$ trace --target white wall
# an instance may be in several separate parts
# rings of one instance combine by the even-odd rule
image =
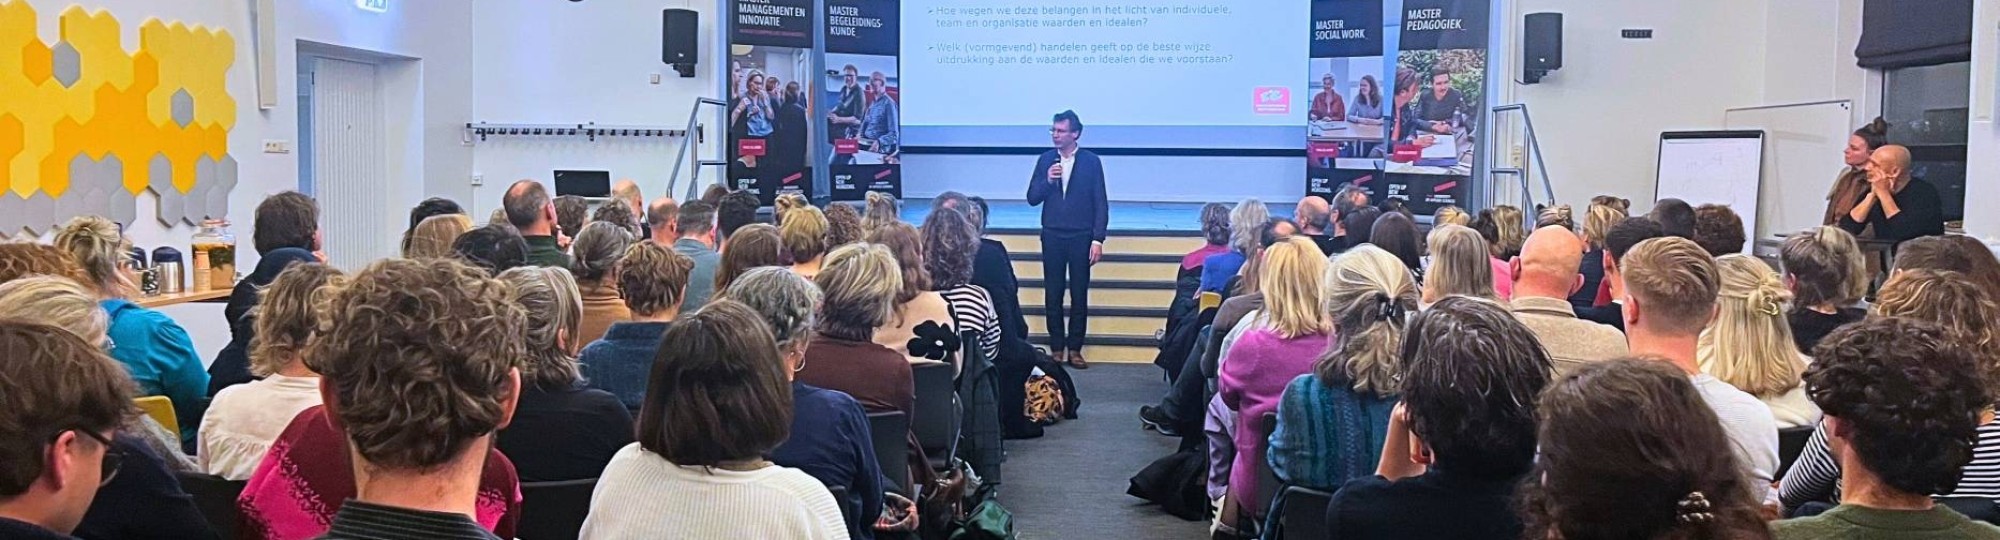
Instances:
[[[1973,121],[1969,126],[1967,156],[1968,161],[1966,199],[1969,206],[1976,203],[2000,200],[2000,121]],[[2000,0],[1976,0],[1972,65],[1974,70],[1994,74],[2000,70]],[[1983,207],[1986,211],[1967,211],[1964,227],[1967,232],[1991,241],[2000,236],[2000,213],[1992,212],[1990,207]],[[1981,77],[1974,75],[1974,95],[1995,96],[1994,103],[2000,103],[2000,90],[1993,87],[1980,88],[1977,83]],[[1987,110],[1988,118],[2000,117],[2000,111]],[[1981,114],[1975,110],[1972,115],[1976,118]]]
[[[474,72],[473,121],[497,123],[587,123],[684,127],[695,96],[718,97],[717,73],[724,64],[716,18],[717,3],[709,0],[602,0],[579,2],[544,0],[509,0],[483,3],[471,15]],[[481,216],[497,207],[506,184],[526,177],[549,182],[555,169],[610,170],[613,177],[638,180],[647,198],[662,195],[681,139],[611,139],[494,137],[478,144],[470,171],[483,176],[485,185],[474,195],[460,199]],[[694,78],[682,78],[661,60],[662,14],[664,8],[693,9],[700,14],[699,64]],[[723,140],[711,107],[704,116],[711,142]],[[703,171],[705,181],[721,174],[720,168]],[[657,86],[649,81],[654,73],[663,77]]]
[[[391,2],[387,13],[370,13],[353,8],[353,2],[326,0],[276,0],[278,107],[268,110],[257,109],[251,0],[28,0],[40,19],[39,31],[44,42],[53,43],[58,39],[57,15],[71,5],[108,10],[119,20],[127,51],[138,48],[138,26],[148,18],[228,30],[238,47],[227,87],[239,108],[235,127],[229,135],[229,152],[239,163],[239,182],[230,195],[230,216],[241,250],[239,270],[247,273],[257,260],[251,244],[251,215],[257,203],[268,194],[298,188],[297,147],[289,154],[262,154],[263,140],[297,141],[296,43],[308,41],[415,58],[421,90],[402,109],[410,112],[403,132],[409,144],[394,150],[408,166],[392,170],[396,197],[413,204],[426,193],[462,197],[464,186],[438,182],[444,178],[462,178],[471,165],[472,150],[460,144],[456,127],[470,119],[471,67],[470,0],[430,0]],[[206,361],[229,340],[218,303],[170,307],[165,311],[189,330]],[[137,219],[128,232],[136,244],[147,247],[174,245],[186,249],[193,227],[160,225],[152,196],[141,195]],[[364,224],[336,218],[336,226],[370,226],[400,233],[405,223]]]
[[[1767,0],[1710,0],[1671,2],[1576,0],[1515,0],[1515,13],[1495,24],[1506,24],[1510,34],[1504,54],[1518,54],[1522,14],[1555,11],[1564,14],[1563,67],[1536,85],[1511,85],[1511,100],[1528,104],[1557,199],[1574,203],[1602,193],[1633,199],[1636,212],[1650,209],[1660,131],[1720,129],[1724,108],[1758,104],[1764,97]],[[1648,40],[1622,40],[1619,31],[1626,28],[1651,28],[1655,36]],[[1496,73],[1495,77],[1518,78],[1516,73]]]

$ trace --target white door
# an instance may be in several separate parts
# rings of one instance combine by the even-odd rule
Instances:
[[[375,260],[399,255],[402,220],[395,219],[386,162],[381,97],[377,68],[374,64],[319,57],[310,59],[308,74],[311,119],[303,123],[308,132],[311,158],[309,186],[320,207],[320,228],[325,252],[333,265],[353,273]]]

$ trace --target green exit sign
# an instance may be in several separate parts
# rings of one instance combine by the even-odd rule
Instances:
[[[355,6],[360,9],[377,13],[386,12],[388,8],[388,0],[355,0]]]

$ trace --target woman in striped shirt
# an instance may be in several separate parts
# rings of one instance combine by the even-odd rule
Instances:
[[[931,289],[942,295],[948,306],[955,328],[959,333],[976,332],[980,337],[980,345],[987,351],[996,351],[999,345],[1001,330],[993,303],[987,290],[970,283],[975,259],[980,246],[978,230],[963,210],[955,207],[940,207],[932,211],[921,227],[924,257],[923,266],[931,282]]]
[[[1959,272],[1924,269],[1901,269],[1880,290],[1871,317],[1904,317],[1940,323],[1981,356],[1989,390],[2000,388],[2000,308],[1978,284]],[[1788,512],[1810,502],[1838,503],[1840,467],[1829,451],[1825,429],[1823,424],[1812,435],[1802,453],[1780,482],[1779,497]],[[1952,492],[1933,494],[1937,497],[1979,497],[2000,501],[2000,422],[1994,422],[1994,413],[1990,410],[1983,415],[1971,462],[1963,470],[1960,482]]]

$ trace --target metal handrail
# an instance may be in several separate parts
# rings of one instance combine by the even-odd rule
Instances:
[[[680,172],[688,157],[698,149],[691,150],[690,145],[694,144],[696,137],[691,136],[682,138],[680,147],[676,153],[675,165],[669,178],[669,184],[665,192],[671,194],[678,183]],[[686,125],[686,133],[695,134],[699,126],[698,121],[703,105],[713,105],[719,107],[717,113],[726,112],[727,102],[715,98],[697,97],[694,104],[691,108],[689,118]],[[700,186],[700,172],[702,167],[714,165],[727,165],[727,160],[702,160],[696,155],[697,165],[692,168],[689,185],[683,201],[694,199]]]

